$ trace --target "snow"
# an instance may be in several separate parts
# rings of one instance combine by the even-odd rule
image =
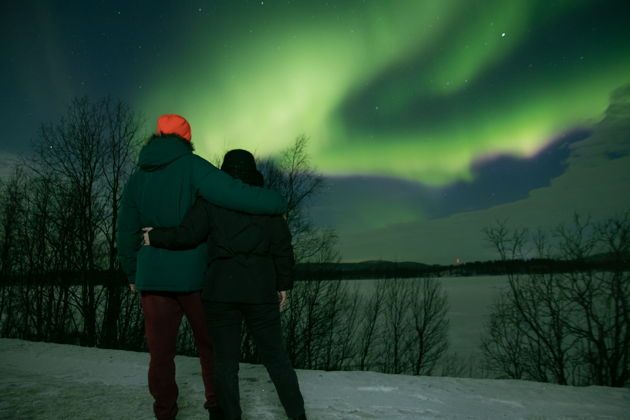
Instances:
[[[312,420],[413,419],[630,419],[630,389],[599,387],[572,387],[523,381],[390,375],[371,372],[330,372],[297,370],[305,400],[308,418]],[[146,353],[102,349],[0,338],[0,419],[152,419],[151,400],[146,383],[148,358]],[[242,406],[245,420],[266,420],[286,418],[264,367],[242,363],[240,375]],[[178,356],[176,360],[178,382],[180,390],[178,419],[208,419],[203,405],[203,391],[198,359]]]

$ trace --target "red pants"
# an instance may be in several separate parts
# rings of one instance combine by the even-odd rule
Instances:
[[[176,351],[176,340],[183,313],[185,314],[192,328],[196,346],[199,353],[206,400],[204,407],[208,408],[216,405],[213,372],[213,350],[208,331],[200,292],[181,293],[173,292],[142,292],[141,302],[144,314],[145,332],[149,350],[151,356],[148,375],[149,389],[154,399],[154,412],[157,420],[171,420],[175,418],[178,410],[177,404],[178,388],[175,379],[175,366],[174,359]]]

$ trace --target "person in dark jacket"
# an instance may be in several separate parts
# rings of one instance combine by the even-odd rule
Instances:
[[[121,203],[117,228],[117,244],[119,260],[127,276],[132,291],[140,290],[145,327],[145,333],[151,358],[148,377],[149,389],[154,399],[153,409],[156,418],[170,420],[176,418],[178,389],[175,379],[175,366],[174,362],[176,339],[182,317],[186,315],[192,328],[201,364],[206,398],[205,407],[212,413],[217,405],[214,388],[211,341],[208,334],[201,296],[204,271],[207,264],[207,248],[205,244],[182,251],[176,251],[141,246],[142,226],[170,226],[179,224],[199,196],[222,207],[262,214],[280,214],[286,211],[286,202],[277,192],[251,186],[233,178],[193,153],[190,125],[182,116],[170,114],[159,117],[157,133],[141,151],[137,169],[126,184]]]
[[[305,419],[304,403],[295,372],[291,366],[282,338],[279,308],[285,304],[287,290],[293,287],[294,258],[290,232],[283,216],[268,216],[252,215],[224,209],[211,204],[204,200],[198,200],[185,217],[182,223],[176,228],[146,228],[145,245],[170,249],[188,249],[206,240],[208,247],[208,265],[202,296],[215,351],[215,375],[218,401],[226,420],[240,419],[241,413],[238,381],[242,320],[244,320],[268,371],[287,414],[291,419]],[[232,150],[225,155],[222,170],[250,185],[263,186],[263,177],[257,169],[253,156],[245,150]]]

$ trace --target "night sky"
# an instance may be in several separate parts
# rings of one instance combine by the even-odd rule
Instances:
[[[337,229],[343,260],[385,259],[443,263],[493,258],[495,253],[485,245],[481,229],[497,220],[507,219],[516,226],[549,227],[579,212],[598,218],[614,216],[630,208],[630,1],[440,0],[248,1],[242,0],[165,2],[84,1],[14,2],[2,5],[2,138],[0,146],[0,167],[6,174],[11,158],[29,154],[40,124],[60,118],[72,98],[85,95],[95,100],[107,96],[128,102],[145,117],[147,136],[161,113],[180,113],[190,121],[197,153],[211,159],[231,148],[247,148],[260,157],[275,155],[301,134],[309,136],[311,163],[326,176],[327,188],[312,202],[311,213],[315,224]]]

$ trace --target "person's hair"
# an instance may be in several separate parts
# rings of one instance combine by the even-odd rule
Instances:
[[[190,142],[184,138],[174,133],[163,134],[153,133],[147,140],[146,144],[150,143],[157,138],[172,138],[177,140],[182,143],[188,147],[193,151],[195,150],[195,149],[193,144],[191,140]]]

